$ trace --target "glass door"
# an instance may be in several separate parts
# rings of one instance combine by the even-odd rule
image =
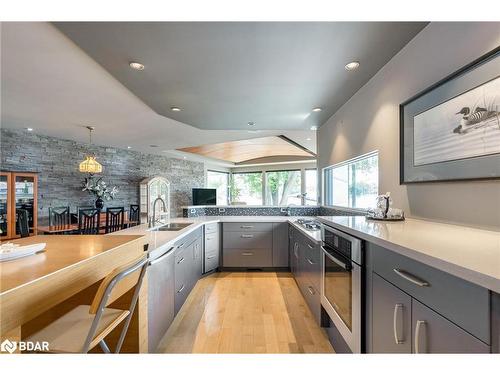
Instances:
[[[11,183],[11,177],[10,173],[1,172],[0,175],[0,239],[6,239],[11,237],[11,231],[10,227],[11,219],[10,221],[11,213],[11,205],[10,192],[9,187]]]
[[[22,209],[28,211],[28,225],[30,229],[30,234],[36,234],[37,216],[37,177],[35,174],[27,173],[15,173],[12,175],[13,185],[14,202],[13,207],[16,211],[15,217],[17,222],[17,211]],[[16,237],[20,235],[19,227],[16,224],[15,233]]]

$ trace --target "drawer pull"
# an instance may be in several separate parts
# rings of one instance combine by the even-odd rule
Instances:
[[[426,321],[422,320],[417,320],[416,324],[415,333],[415,344],[414,342],[415,349],[415,353],[419,354],[420,353],[426,353],[426,341],[427,341],[425,329],[426,325]],[[423,346],[421,342],[421,341],[423,341]]]
[[[254,227],[255,226],[249,225],[243,225],[239,228],[244,229],[250,229]]]
[[[185,287],[185,285],[181,285],[183,286],[177,291],[177,293],[181,293],[182,291]]]
[[[241,238],[253,238],[253,235],[245,234],[243,234],[242,233]]]
[[[314,246],[312,246],[309,244],[306,245],[311,249],[314,249]]]
[[[308,258],[306,258],[309,264],[314,265],[315,263]]]
[[[392,270],[398,275],[408,281],[420,287],[426,287],[430,285],[429,283],[411,274],[406,271],[395,268]]]
[[[403,344],[404,342],[404,338],[402,334],[403,332],[403,304],[398,303],[394,306],[393,321],[393,327],[395,343],[398,344]]]
[[[311,295],[315,295],[315,290],[310,286],[308,286],[308,290]]]
[[[182,263],[185,259],[183,256],[177,263],[178,264]]]
[[[208,241],[212,240],[214,238],[210,237],[207,236],[206,239]]]
[[[253,252],[243,252],[242,255],[245,256],[253,256],[254,255]]]
[[[211,259],[215,258],[215,255],[211,256],[208,256],[207,258],[208,260]]]
[[[181,248],[184,246],[184,243],[182,243],[176,247]]]

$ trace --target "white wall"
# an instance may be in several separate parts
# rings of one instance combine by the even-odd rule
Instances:
[[[406,46],[321,127],[317,133],[318,151],[318,169],[375,150],[379,150],[379,192],[391,191],[395,207],[404,208],[408,216],[489,228],[500,228],[500,180],[413,184],[409,185],[399,185],[399,104],[467,64],[500,45],[500,23],[431,23]]]

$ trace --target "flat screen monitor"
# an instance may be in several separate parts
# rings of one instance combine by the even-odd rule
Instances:
[[[217,193],[216,189],[204,188],[193,188],[193,205],[216,205]]]

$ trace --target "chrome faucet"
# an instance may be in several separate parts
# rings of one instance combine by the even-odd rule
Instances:
[[[150,217],[149,227],[153,227],[157,222],[161,222],[158,220],[156,220],[156,205],[158,201],[160,201],[162,205],[164,213],[166,210],[166,204],[164,200],[160,197],[157,197],[153,203],[153,212],[151,218]],[[160,216],[161,218],[161,214],[160,212]]]

